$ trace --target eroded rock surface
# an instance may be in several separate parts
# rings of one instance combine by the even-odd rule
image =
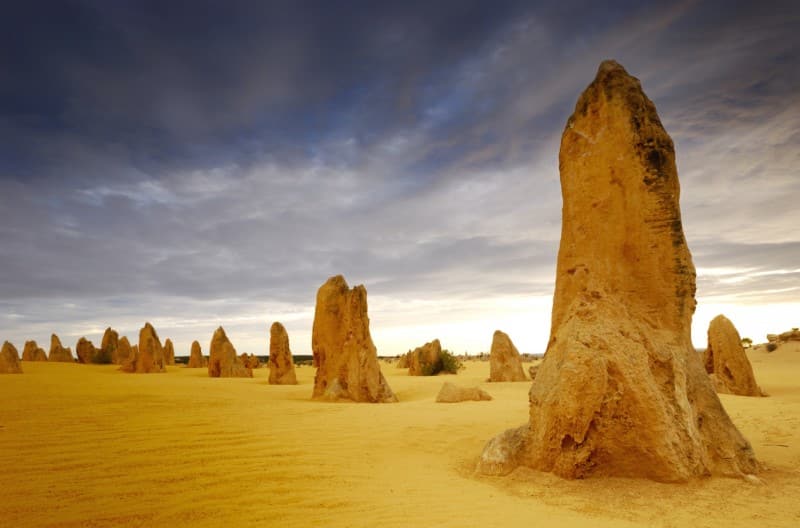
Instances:
[[[490,372],[489,381],[494,382],[507,382],[526,381],[527,379],[524,373],[520,354],[508,335],[497,329],[494,333],[490,351]]]
[[[78,358],[78,362],[84,364],[89,364],[93,362],[93,359],[96,353],[96,350],[92,342],[85,338],[86,337],[81,337],[78,341],[76,345],[76,354]]]
[[[284,326],[279,322],[274,322],[271,326],[270,330],[269,383],[278,385],[297,384],[296,374],[292,354],[290,348],[288,334]]]
[[[478,387],[461,387],[449,382],[445,382],[439,392],[436,398],[436,402],[441,403],[454,403],[466,401],[489,401],[493,399],[489,394]]]
[[[746,396],[764,396],[756,382],[752,367],[742,345],[740,336],[732,322],[723,315],[718,315],[710,322],[708,332],[708,344],[704,356],[704,363],[706,371],[710,376],[718,392]]]
[[[242,363],[246,368],[251,369],[257,369],[262,367],[261,362],[259,358],[254,354],[242,353],[239,357]]]
[[[212,338],[209,349],[208,372],[210,377],[252,377],[252,369],[246,367],[237,354],[235,349],[229,340],[223,328],[219,327],[215,332]]]
[[[61,342],[57,335],[53,334],[51,336],[51,343],[47,361],[64,362],[75,362],[70,348],[63,347]]]
[[[398,358],[398,360],[396,364],[396,368],[406,368],[406,370],[409,366],[409,357],[412,352],[410,349],[406,354],[404,354]]]
[[[408,374],[412,376],[427,376],[434,375],[441,371],[442,353],[441,343],[437,338],[432,341],[424,344],[423,346],[419,347],[408,353]]]
[[[760,469],[751,447],[724,410],[690,338],[691,319],[695,308],[695,271],[682,229],[673,143],[662,126],[653,104],[643,93],[639,82],[614,61],[602,62],[595,79],[581,95],[563,133],[559,161],[563,203],[561,236],[549,344],[530,391],[530,422],[521,428],[508,431],[488,443],[477,468],[484,473],[506,473],[521,465],[571,478],[595,476],[643,477],[661,481],[681,481],[710,474],[736,476],[755,473]]]
[[[131,357],[134,356],[134,351],[127,337],[123,336],[124,337],[119,338],[117,345],[117,350],[115,364],[123,365],[129,362]]]
[[[170,338],[166,338],[164,345],[164,356],[166,365],[175,365],[175,357],[174,346]]]
[[[199,342],[195,340],[191,346],[190,357],[187,366],[189,368],[203,368],[207,367],[207,359],[202,355],[201,348]]]
[[[12,343],[5,341],[0,352],[0,374],[20,374],[23,372],[18,351]]]
[[[140,330],[138,346],[132,347],[131,353],[120,369],[125,372],[134,373],[162,373],[166,372],[166,362],[164,354],[164,350],[156,331],[150,323],[146,323],[144,327]]]
[[[104,362],[109,362],[115,364],[120,364],[119,343],[119,337],[118,332],[109,327],[105,331],[101,341],[100,356]]]
[[[38,345],[35,340],[26,341],[23,351],[22,358],[23,361],[47,361],[47,356],[45,351],[40,347]]]
[[[351,400],[357,402],[396,402],[397,399],[382,374],[378,363],[377,352],[370,335],[367,311],[367,292],[362,284],[351,289],[340,274],[329,279],[318,289],[312,335],[313,362],[317,369],[312,398],[324,400]]]

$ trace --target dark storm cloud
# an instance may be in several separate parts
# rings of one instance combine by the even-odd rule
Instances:
[[[641,80],[676,143],[682,187],[683,221],[699,273],[698,295],[719,296],[765,292],[765,299],[790,298],[797,244],[797,168],[800,164],[800,51],[798,10],[793,2],[618,2],[587,7],[581,2],[167,2],[87,2],[20,2],[0,16],[0,246],[2,253],[0,297],[7,316],[0,329],[21,338],[56,321],[77,333],[117,321],[134,329],[145,318],[162,318],[163,324],[210,332],[216,322],[264,320],[272,313],[307,319],[315,290],[327,276],[342,272],[351,283],[367,283],[372,295],[399,302],[429,298],[470,300],[506,295],[547,295],[552,289],[560,221],[557,151],[563,124],[602,58],[616,58]]]
[[[178,167],[203,167],[268,155],[283,159],[307,158],[309,145],[345,127],[360,141],[371,142],[389,126],[412,125],[420,115],[419,95],[442,71],[477,51],[516,10],[513,2],[496,2],[490,8],[480,2],[404,2],[390,7],[371,2],[61,2],[36,2],[13,5],[3,18],[5,76],[3,82],[4,139],[14,142],[15,158],[7,162],[24,175],[32,163],[63,174],[63,164],[79,145],[97,154],[117,155],[122,165],[157,174]],[[48,142],[32,141],[43,134],[50,137]]]

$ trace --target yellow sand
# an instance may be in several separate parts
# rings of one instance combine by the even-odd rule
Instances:
[[[762,473],[763,486],[732,479],[708,479],[681,485],[622,479],[562,480],[551,475],[521,470],[506,478],[475,477],[471,469],[485,442],[495,434],[527,421],[527,383],[485,383],[489,363],[471,362],[457,377],[413,378],[391,365],[381,366],[401,404],[332,404],[309,401],[314,370],[310,367],[298,368],[299,386],[268,386],[266,369],[257,370],[255,379],[209,379],[204,370],[170,366],[168,374],[135,375],[119,373],[114,367],[24,362],[25,374],[0,376],[0,526],[119,527],[377,526],[478,526],[710,526],[800,526],[800,347],[795,345],[771,353],[751,352],[757,380],[770,398],[721,397],[727,409],[769,469]],[[434,404],[434,397],[444,380],[484,387],[495,401],[454,404]]]

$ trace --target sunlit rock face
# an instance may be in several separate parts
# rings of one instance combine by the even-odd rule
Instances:
[[[494,334],[490,351],[490,372],[489,381],[496,382],[507,382],[525,381],[527,380],[522,367],[521,356],[508,335],[498,329]]]
[[[690,340],[690,325],[695,306],[695,271],[683,234],[679,204],[679,188],[673,143],[661,124],[653,103],[645,96],[638,81],[612,60],[601,63],[595,79],[581,95],[562,135],[559,163],[563,202],[562,227],[548,349],[530,389],[530,422],[521,428],[507,431],[487,444],[478,466],[483,473],[505,473],[520,465],[572,478],[595,476],[643,477],[661,481],[680,481],[703,475],[741,475],[759,470],[752,448],[729,419]]]
[[[162,373],[166,372],[166,362],[164,354],[164,350],[156,331],[150,323],[146,323],[144,327],[140,330],[138,346],[133,346],[130,354],[127,359],[120,368],[121,371],[132,373]]]
[[[419,347],[408,353],[406,362],[408,366],[408,374],[412,376],[418,376],[431,375],[441,370],[442,352],[440,341],[437,338],[432,341],[424,344],[423,346]]]
[[[219,327],[213,335],[209,348],[208,373],[210,377],[252,377],[252,370],[245,365],[237,354],[235,349],[229,340],[223,328]]]
[[[328,279],[318,290],[312,333],[312,348],[314,364],[317,368],[312,396],[315,399],[334,401],[339,400],[349,400],[357,402],[397,402],[396,398],[381,372],[377,358],[377,352],[370,335],[367,311],[367,292],[362,284],[351,289],[341,274]]]

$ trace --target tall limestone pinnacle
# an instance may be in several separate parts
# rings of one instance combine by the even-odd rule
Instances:
[[[285,328],[281,323],[276,321],[272,325],[270,329],[269,364],[269,383],[282,385],[297,384],[296,375],[292,356],[290,348],[288,334]]]
[[[594,80],[581,95],[562,135],[559,163],[563,200],[561,237],[552,313],[551,334],[545,356],[530,390],[530,423],[508,431],[489,441],[479,461],[479,471],[503,475],[521,465],[571,478],[598,476],[642,477],[662,481],[680,481],[711,474],[738,476],[757,472],[759,467],[750,445],[732,423],[716,395],[689,335],[695,306],[695,271],[683,233],[679,205],[679,188],[673,143],[659,120],[654,104],[643,93],[639,81],[613,60],[602,62]]]
[[[383,403],[396,402],[397,399],[380,370],[376,348],[371,338],[367,310],[367,292],[362,284],[351,289],[341,274],[328,279],[318,290],[312,332],[312,343],[313,361],[317,369],[314,382],[313,399],[334,401],[347,400],[358,402]]]

